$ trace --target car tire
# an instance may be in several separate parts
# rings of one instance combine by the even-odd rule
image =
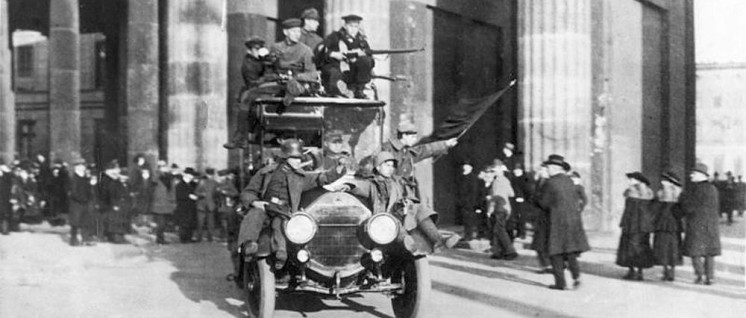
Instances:
[[[394,313],[396,318],[416,318],[427,317],[426,306],[426,302],[429,297],[431,289],[431,283],[429,269],[429,260],[425,257],[421,257],[407,263],[401,273],[401,277],[399,281],[404,284],[404,289],[402,293],[394,297],[391,301]]]
[[[271,270],[266,258],[244,263],[245,272],[244,277],[246,296],[246,305],[249,318],[269,318],[273,317],[275,306],[276,295],[275,288],[275,277]]]

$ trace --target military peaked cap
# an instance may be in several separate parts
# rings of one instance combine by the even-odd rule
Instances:
[[[346,22],[356,21],[360,21],[364,19],[361,16],[353,14],[348,14],[350,15],[343,16],[342,19]]]
[[[311,19],[316,20],[318,21],[320,19],[318,11],[314,8],[309,8],[305,10],[304,10],[301,15],[301,19]]]
[[[287,29],[292,28],[301,27],[302,23],[300,19],[296,18],[290,18],[283,21],[282,24],[283,29]]]

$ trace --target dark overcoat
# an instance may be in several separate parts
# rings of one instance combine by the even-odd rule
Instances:
[[[529,222],[533,223],[534,231],[531,245],[531,249],[537,251],[537,253],[546,253],[548,249],[549,225],[549,217],[546,211],[539,206],[538,198],[540,198],[546,184],[546,179],[539,179],[532,199],[528,205],[527,214]]]
[[[11,197],[11,193],[13,182],[12,175],[4,172],[0,172],[0,221],[8,219],[12,210],[12,206],[10,202]]]
[[[103,215],[106,231],[111,234],[125,234],[129,231],[130,225],[129,213],[131,206],[130,194],[126,184],[119,180],[112,178],[105,174],[99,184],[99,201]]]
[[[69,196],[69,222],[71,226],[80,227],[89,226],[91,220],[90,216],[93,192],[89,177],[84,176],[82,177],[74,174],[71,178]]]
[[[305,191],[331,183],[344,175],[344,171],[337,173],[336,169],[331,169],[325,172],[308,172],[300,170],[294,170],[289,173],[286,173],[287,179],[289,198],[289,205],[293,213],[298,211],[301,199],[301,194]],[[251,179],[248,185],[241,192],[240,199],[243,206],[250,207],[254,201],[263,200],[266,192],[272,179],[272,173],[281,165],[276,163],[264,167],[257,172]]]
[[[558,174],[549,178],[544,185],[542,190],[537,199],[539,206],[548,213],[549,219],[548,255],[554,255],[584,252],[590,250],[585,231],[583,227],[581,215],[577,198],[575,187],[570,177],[564,174]]]
[[[686,229],[683,250],[683,255],[692,257],[707,256],[716,256],[721,254],[721,245],[719,231],[719,206],[717,189],[709,182],[704,182],[692,183],[685,189],[680,198],[680,203],[681,211],[685,218]]]
[[[188,228],[195,227],[197,223],[197,203],[188,196],[191,194],[195,194],[196,187],[197,185],[193,182],[186,183],[182,180],[180,180],[175,187],[176,209],[174,215],[174,219],[177,225]]]
[[[150,208],[150,212],[154,214],[167,215],[173,214],[176,208],[175,185],[176,180],[169,175],[163,174],[160,175],[151,182],[152,192],[152,196]]]
[[[214,212],[217,208],[216,203],[216,191],[218,184],[216,180],[212,178],[208,177],[200,181],[194,193],[200,198],[197,203],[197,207],[198,211]]]

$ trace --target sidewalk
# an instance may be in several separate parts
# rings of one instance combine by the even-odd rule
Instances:
[[[746,238],[733,236],[740,235],[744,230],[738,227],[746,227],[746,220],[740,219],[736,224],[726,228],[725,223],[721,224],[721,235],[722,255],[715,258],[716,264],[715,268],[717,280],[736,286],[746,288]],[[584,262],[615,266],[616,252],[619,242],[619,233],[594,231],[586,232],[592,250],[583,254],[582,258]],[[470,251],[474,253],[489,253],[489,240],[478,240],[467,242],[461,241],[456,248],[465,251]],[[517,238],[515,242],[516,249],[523,255],[534,255],[530,249],[532,237],[530,229],[525,239]],[[677,273],[686,273],[688,279],[694,276],[690,258],[685,257],[683,265],[677,267]],[[448,225],[441,227],[441,232],[463,234],[463,226]]]

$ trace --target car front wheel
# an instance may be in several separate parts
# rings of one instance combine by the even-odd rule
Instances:
[[[403,284],[403,289],[402,293],[396,296],[391,300],[394,313],[396,318],[413,318],[426,317],[425,303],[429,296],[431,289],[431,283],[429,269],[429,263],[427,257],[421,257],[407,263],[398,275],[394,276],[395,280]]]
[[[246,306],[249,318],[272,318],[275,306],[275,277],[271,270],[266,258],[244,263],[245,270],[244,277],[246,296]]]

